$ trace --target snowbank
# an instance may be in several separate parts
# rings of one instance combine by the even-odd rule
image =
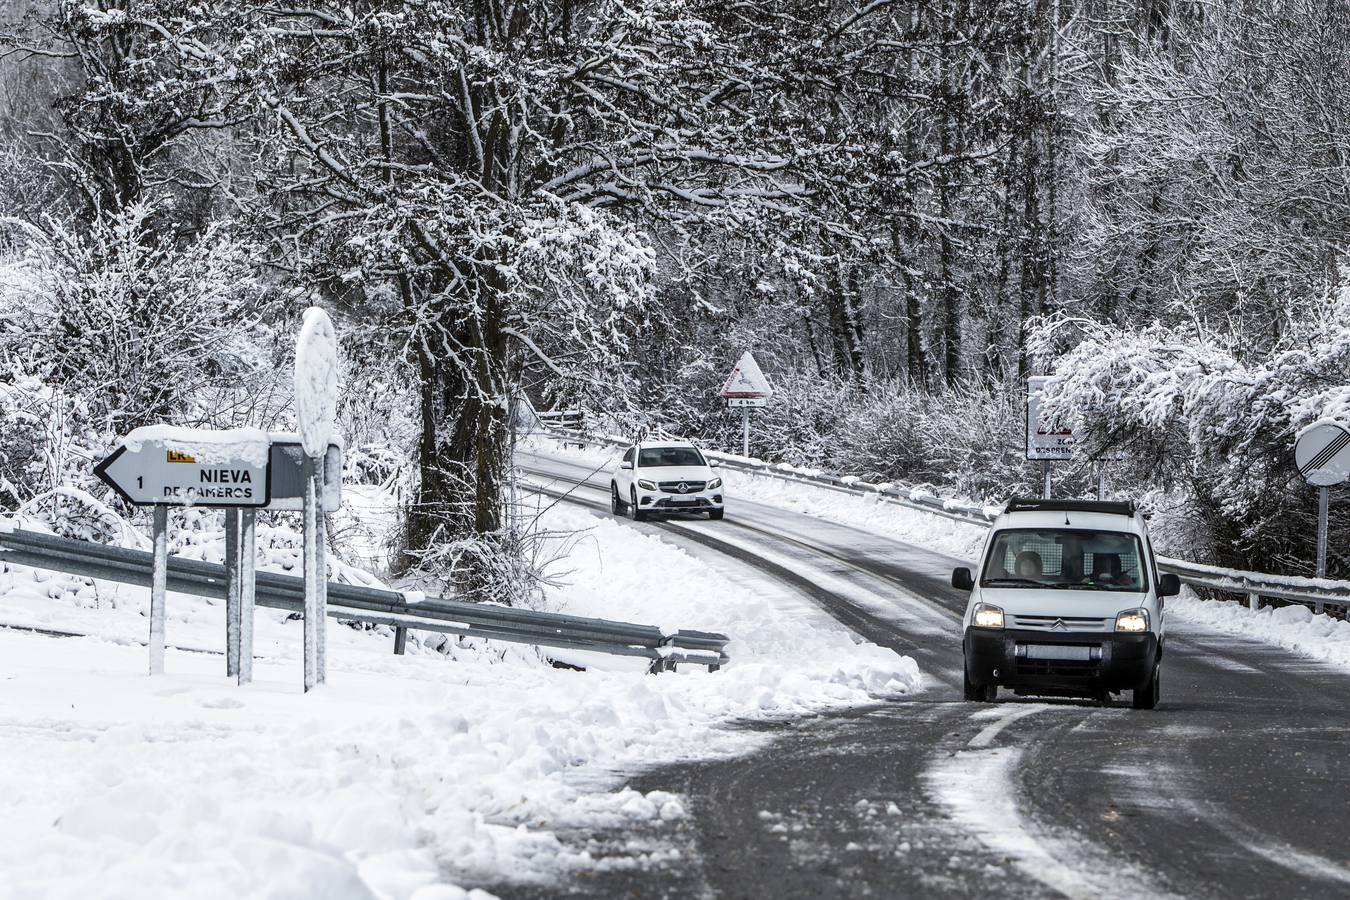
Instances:
[[[675,821],[684,813],[678,796],[615,789],[626,773],[677,759],[746,751],[763,738],[723,727],[727,722],[833,708],[917,688],[920,676],[913,661],[856,639],[806,603],[781,604],[775,591],[732,580],[671,544],[581,511],[556,507],[542,521],[553,532],[596,526],[580,538],[557,537],[551,551],[566,551],[567,584],[549,592],[550,606],[573,612],[731,633],[733,664],[716,674],[697,670],[657,676],[599,668],[581,672],[551,668],[528,649],[465,643],[444,656],[414,638],[405,657],[393,657],[390,632],[329,626],[329,685],[309,696],[301,693],[301,623],[274,611],[258,610],[256,684],[240,690],[223,678],[223,606],[174,594],[169,597],[167,676],[145,677],[145,591],[19,569],[0,574],[0,622],[99,635],[65,640],[0,629],[0,790],[7,812],[0,820],[0,897],[371,897],[428,900],[466,896],[456,885],[549,878],[593,862],[564,848],[555,829]],[[218,557],[217,540],[199,540],[183,549],[203,558]],[[280,536],[270,563],[282,569],[295,558]]]
[[[1181,596],[1169,601],[1168,613],[1185,622],[1278,645],[1299,654],[1324,661],[1350,671],[1350,623],[1324,615],[1316,615],[1305,606],[1270,607],[1254,610],[1235,602],[1203,600],[1197,597],[1187,587]]]

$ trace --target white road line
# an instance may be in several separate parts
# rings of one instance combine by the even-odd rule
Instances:
[[[968,742],[969,747],[977,749],[989,747],[1001,731],[1016,721],[1047,709],[1047,706],[1040,704],[1020,705],[1011,707],[995,721],[983,729]]]
[[[1006,857],[1024,875],[1069,898],[1091,900],[1098,898],[1168,897],[1147,872],[1086,842],[1080,833],[1059,834],[1036,827],[1018,808],[1016,778],[1024,752],[1018,747],[1001,747],[991,749],[962,751],[937,761],[923,776],[931,794],[963,833],[972,835],[997,855]]]

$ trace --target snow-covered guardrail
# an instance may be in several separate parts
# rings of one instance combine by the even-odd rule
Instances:
[[[706,454],[726,467],[756,475],[803,483],[860,496],[873,496],[880,500],[987,528],[1003,509],[968,502],[941,498],[924,488],[884,483],[875,485],[850,476],[839,476],[815,470],[768,462],[708,450]],[[1176,574],[1183,583],[1212,590],[1243,595],[1252,608],[1258,608],[1262,598],[1271,598],[1313,606],[1320,613],[1326,605],[1350,608],[1350,582],[1277,575],[1209,566],[1180,559],[1158,557],[1158,566],[1163,571]],[[545,433],[561,441],[625,449],[631,442],[620,437],[591,435],[544,425]]]
[[[653,626],[437,598],[411,598],[398,592],[348,584],[328,583],[328,616],[395,627],[396,651],[400,653],[407,628],[550,647],[647,658],[652,672],[669,670],[679,663],[703,665],[713,671],[728,662],[725,634],[683,630],[668,634]],[[0,562],[147,587],[152,583],[151,553],[59,537],[26,530],[0,528]],[[167,590],[222,600],[227,594],[225,566],[171,556],[168,561]],[[304,611],[304,583],[301,578],[260,571],[256,576],[256,604],[297,613]]]

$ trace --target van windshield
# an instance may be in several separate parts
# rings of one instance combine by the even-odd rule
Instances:
[[[981,587],[1098,590],[1141,592],[1148,590],[1147,568],[1140,563],[1143,558],[1141,542],[1136,535],[1124,532],[1060,529],[1009,529],[996,532],[980,580]]]

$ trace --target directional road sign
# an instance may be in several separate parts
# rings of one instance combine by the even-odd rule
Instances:
[[[1071,458],[1073,450],[1073,437],[1071,429],[1050,429],[1040,420],[1040,408],[1045,393],[1054,380],[1048,376],[1033,376],[1028,378],[1026,458],[1032,460],[1066,460]]]
[[[1300,473],[1312,486],[1325,487],[1340,484],[1350,478],[1350,430],[1335,421],[1323,420],[1302,429],[1297,436],[1295,447],[1295,460]]]
[[[114,489],[127,503],[146,506],[262,507],[268,503],[268,465],[265,442],[262,455],[247,452],[231,455],[227,448],[212,448],[208,454],[184,449],[184,441],[161,438],[125,441],[95,468],[95,474]]]

